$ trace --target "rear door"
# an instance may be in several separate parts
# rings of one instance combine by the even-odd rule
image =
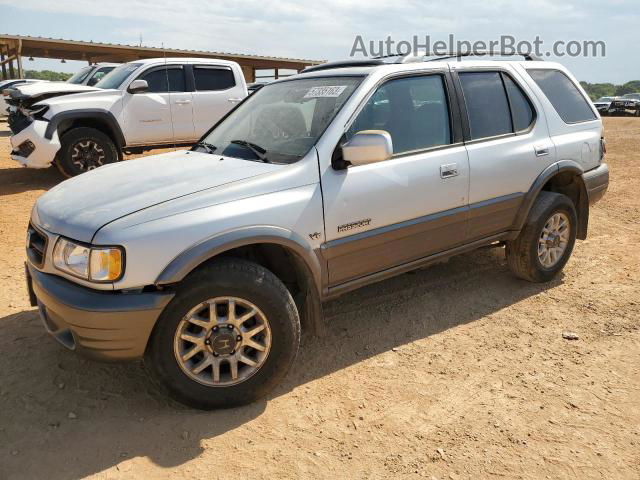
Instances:
[[[193,64],[194,82],[193,103],[195,135],[198,139],[232,108],[246,96],[245,83],[238,81],[231,67],[209,64]]]
[[[506,65],[500,65],[493,68],[456,65],[451,66],[457,86],[463,117],[466,121],[464,126],[465,142],[469,158],[470,177],[469,198],[469,218],[467,241],[473,241],[509,230],[514,221],[525,194],[542,171],[556,160],[555,148],[550,138],[542,108],[518,74]]]
[[[161,144],[194,140],[193,110],[192,105],[192,93],[187,90],[184,67],[180,65],[165,65],[150,68],[135,78],[147,81],[149,87],[147,92],[131,94],[127,92],[124,97],[124,116],[126,124],[126,137],[128,145]]]

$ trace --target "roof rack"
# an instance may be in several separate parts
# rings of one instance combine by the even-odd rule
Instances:
[[[474,50],[476,51],[464,52],[451,52],[440,55],[429,54],[419,55],[406,55],[401,63],[409,63],[423,61],[424,57],[431,56],[437,57],[426,61],[439,61],[447,59],[468,57],[475,56],[521,56],[527,61],[543,61],[543,59],[531,53],[511,52],[511,53],[499,51],[486,50],[488,51],[480,50]]]
[[[404,55],[389,55],[364,59],[355,59],[327,62],[322,64],[310,66],[304,69],[301,73],[306,73],[337,68],[360,67],[410,63],[440,61],[450,59],[477,56],[522,56],[527,61],[543,61],[543,59],[530,53],[511,53],[491,51],[481,51],[478,50],[469,52],[450,52],[437,55],[428,53],[417,55],[410,54]],[[427,59],[425,57],[436,57]]]
[[[369,59],[358,59],[337,61],[327,62],[322,64],[310,66],[303,69],[301,73],[305,73],[336,68],[360,67],[365,66],[375,66],[382,65],[388,63],[379,58],[373,58]]]

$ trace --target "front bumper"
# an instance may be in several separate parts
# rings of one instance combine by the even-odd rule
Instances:
[[[158,316],[175,294],[168,292],[127,293],[95,291],[54,275],[41,272],[27,263],[26,271],[30,298],[39,308],[41,318],[47,331],[65,347],[92,358],[105,361],[124,361],[137,359],[143,356],[147,343]]]
[[[45,137],[45,132],[49,122],[39,120],[35,120],[30,125],[11,137],[10,140],[12,147],[11,158],[26,167],[33,168],[46,168],[50,166],[61,146],[57,132],[54,132],[50,140]],[[34,144],[35,148],[27,158],[18,154],[18,147],[26,141],[30,141]]]
[[[589,200],[590,205],[594,204],[602,198],[606,192],[609,184],[609,169],[607,163],[603,163],[598,167],[588,171],[583,174],[583,178]]]

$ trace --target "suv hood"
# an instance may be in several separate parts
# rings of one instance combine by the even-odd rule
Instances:
[[[106,224],[130,214],[159,204],[207,190],[226,187],[236,182],[282,169],[284,165],[268,164],[191,151],[178,151],[107,165],[64,181],[40,197],[35,205],[36,223],[48,231],[90,244],[97,230]]]
[[[77,93],[100,90],[99,88],[81,85],[72,84],[64,82],[36,82],[38,83],[25,84],[14,87],[9,87],[10,95],[8,103],[17,106],[28,107],[40,101],[53,97]]]

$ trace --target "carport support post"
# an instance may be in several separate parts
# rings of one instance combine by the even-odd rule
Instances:
[[[245,65],[241,66],[241,67],[246,83],[251,83],[255,82],[255,68],[251,66],[243,66]]]
[[[17,62],[18,74],[18,78],[22,79],[23,77],[24,79],[22,64],[22,39],[18,39],[18,47],[16,53]]]
[[[0,45],[0,63],[2,63],[2,78],[4,80],[8,80],[6,66],[4,63],[5,58],[4,49],[4,45]]]

